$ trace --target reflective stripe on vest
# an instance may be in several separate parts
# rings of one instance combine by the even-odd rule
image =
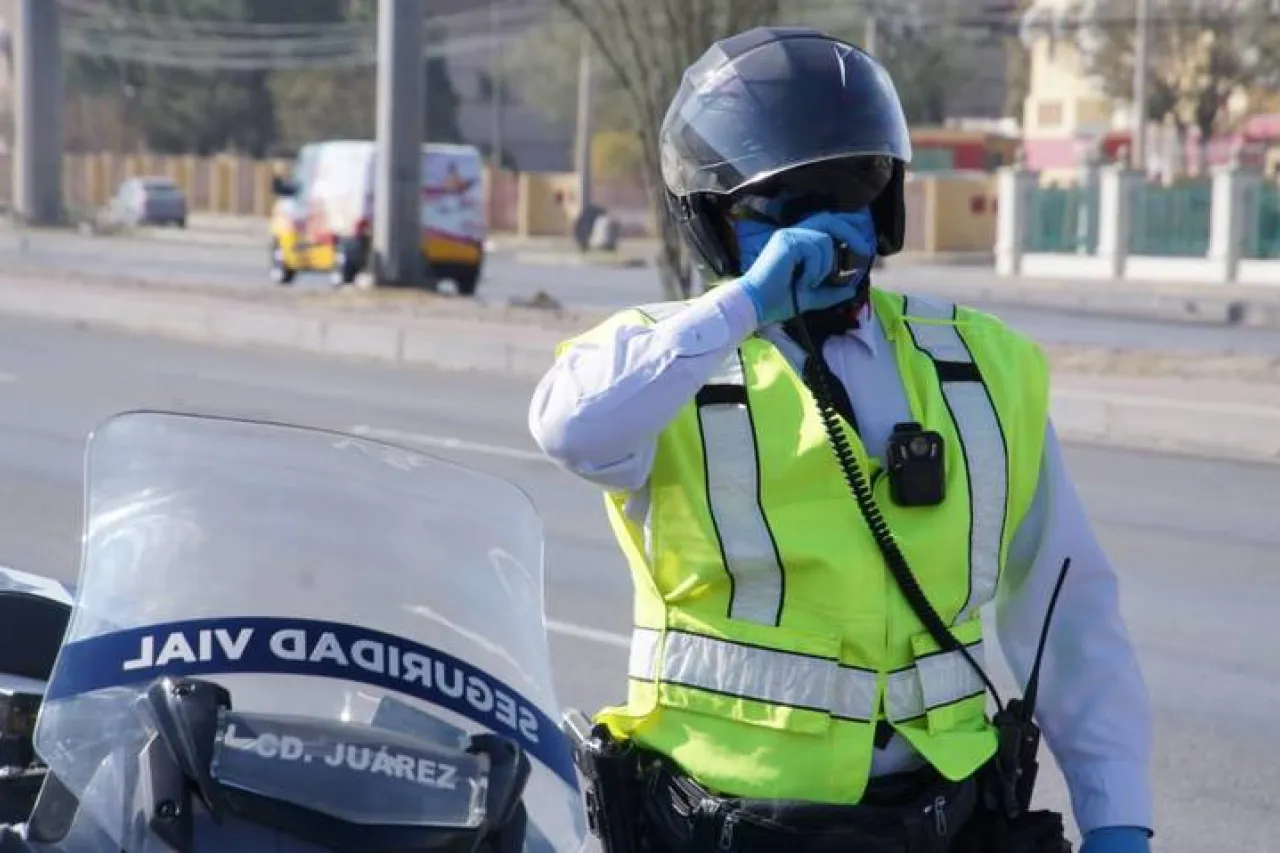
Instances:
[[[674,630],[666,631],[666,648],[661,650],[662,631],[635,627],[632,638],[629,677],[640,681],[658,682],[795,708],[829,713],[833,717],[860,723],[876,719],[877,673],[843,664],[836,660],[766,649]],[[928,711],[983,693],[984,683],[960,652],[947,652],[921,657],[914,667],[886,674],[885,715],[896,723],[922,717]],[[966,647],[980,666],[983,662],[983,644],[979,642]]]
[[[699,392],[696,399],[704,453],[709,506],[724,563],[731,580],[729,618],[778,626],[785,599],[785,570],[760,502],[758,457],[741,354],[735,350]],[[953,625],[969,621],[994,595],[998,581],[1008,483],[1008,457],[999,418],[968,347],[953,324],[955,305],[912,296],[904,307],[904,321],[917,347],[935,362],[944,399],[954,420],[970,485],[969,594]],[[665,657],[656,655],[657,632],[637,629],[630,675],[639,680],[664,682],[793,707],[829,711],[833,716],[853,720],[873,720],[877,674],[826,659],[756,648],[680,632],[669,632]],[[917,718],[929,710],[981,694],[985,685],[959,651],[923,656],[916,666],[887,674],[885,714],[896,722]],[[967,647],[981,665],[981,642]],[[664,660],[661,673],[654,661]]]
[[[970,517],[969,594],[965,605],[956,617],[955,625],[967,621],[994,596],[998,580],[1008,492],[1008,454],[1002,429],[994,403],[969,350],[953,321],[957,310],[953,304],[915,296],[907,297],[904,306],[904,322],[917,346],[933,359],[937,368],[943,397],[951,413],[959,438],[970,487]],[[937,320],[941,323],[922,322],[918,320]]]
[[[776,626],[781,616],[785,588],[780,556],[759,501],[759,465],[741,355],[735,349],[702,388],[696,397],[704,454],[709,507],[725,568],[731,579],[729,618]]]
[[[759,500],[759,466],[740,353],[734,351],[697,396],[703,441],[709,502],[725,566],[733,581],[729,617],[764,624],[778,625],[785,593],[784,569]],[[969,596],[955,623],[965,622],[994,596],[998,580],[1008,488],[1008,455],[998,415],[966,344],[953,324],[955,305],[911,296],[904,307],[904,321],[918,348],[931,357],[937,366],[942,392],[956,426],[970,484],[970,513]]]

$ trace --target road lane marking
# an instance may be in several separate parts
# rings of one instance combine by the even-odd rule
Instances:
[[[552,619],[548,619],[546,623],[548,631],[570,637],[622,649],[630,649],[630,638],[620,634]]]
[[[453,437],[432,435],[363,425],[356,425],[349,430],[352,434],[373,439],[417,444],[440,449],[453,450],[534,462],[553,464],[547,457],[537,451],[470,441]]]

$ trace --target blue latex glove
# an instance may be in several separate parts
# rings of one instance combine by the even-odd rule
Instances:
[[[1123,826],[1121,827],[1108,827],[1096,829],[1086,835],[1080,853],[1150,853],[1150,843],[1147,829]]]
[[[747,271],[736,281],[752,299],[760,326],[783,322],[793,317],[792,280],[797,269],[801,270],[798,301],[801,313],[833,306],[853,297],[870,268],[877,244],[874,222],[869,211],[865,209],[854,213],[822,213],[813,215],[794,226],[780,229],[765,223],[750,221],[735,223],[742,266]],[[822,286],[834,270],[836,254],[833,240],[839,240],[868,259],[866,266],[852,281],[840,286]]]

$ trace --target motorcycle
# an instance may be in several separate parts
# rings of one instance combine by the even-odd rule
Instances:
[[[33,808],[36,796],[45,778],[45,769],[34,754],[32,739],[34,724],[46,684],[68,623],[72,607],[72,592],[61,582],[0,566],[0,628],[4,630],[5,641],[0,643],[0,824],[24,821]]]
[[[31,745],[40,760],[7,762],[43,782],[26,828],[26,844],[37,850],[122,851],[180,850],[431,850],[543,853],[585,850],[587,825],[569,743],[561,730],[544,617],[541,522],[529,498],[512,483],[375,439],[282,424],[159,412],[129,412],[108,420],[89,438],[82,568],[73,596],[52,582],[8,570],[0,575],[0,618],[10,605],[29,615],[44,607],[46,631],[62,640],[55,663],[23,668],[0,657],[11,694],[43,701],[36,723],[4,732]]]

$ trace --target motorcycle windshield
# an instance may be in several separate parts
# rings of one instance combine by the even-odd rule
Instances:
[[[528,850],[581,850],[586,832],[569,747],[561,732],[543,613],[543,543],[540,519],[527,496],[507,481],[412,451],[359,437],[278,424],[149,412],[116,415],[90,437],[86,463],[86,522],[75,608],[37,726],[36,748],[51,770],[84,805],[89,788],[104,815],[124,813],[130,804],[103,802],[99,769],[137,755],[152,733],[136,707],[147,687],[161,676],[207,679],[229,690],[233,710],[222,721],[211,764],[215,781],[356,824],[472,828],[484,820],[485,765],[461,750],[469,734],[495,733],[519,744],[532,764],[523,800],[531,822]],[[124,827],[102,826],[124,847]]]

